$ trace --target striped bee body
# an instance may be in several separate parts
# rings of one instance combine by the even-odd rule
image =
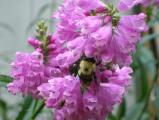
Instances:
[[[81,91],[84,92],[90,84],[93,80],[94,81],[96,82],[96,77],[95,73],[96,69],[97,64],[96,66],[96,60],[95,62],[94,58],[82,57],[80,60],[75,63],[72,67],[71,72],[74,76],[78,76],[80,78],[81,84]]]

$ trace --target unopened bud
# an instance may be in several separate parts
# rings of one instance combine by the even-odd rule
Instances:
[[[51,51],[56,49],[56,45],[54,44],[50,44],[48,47],[49,51],[50,49]]]
[[[31,46],[35,48],[39,48],[42,44],[40,41],[31,37],[28,39],[28,42]]]
[[[51,36],[50,43],[55,43],[56,39],[54,36]]]
[[[47,37],[47,39],[49,42],[50,44],[51,42],[52,35],[50,33]]]
[[[104,20],[104,22],[105,24],[111,21],[112,17],[110,16],[106,16]]]
[[[88,11],[83,14],[86,16],[90,16],[90,11],[89,13]]]
[[[106,8],[104,7],[100,7],[96,9],[96,13],[102,13],[106,12]]]
[[[41,48],[37,48],[36,51],[40,53],[43,53],[43,50]]]

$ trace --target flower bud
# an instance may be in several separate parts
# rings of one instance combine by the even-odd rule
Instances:
[[[43,53],[43,50],[41,48],[37,48],[36,51],[40,53]]]
[[[38,40],[31,37],[28,39],[28,43],[33,47],[36,48],[40,47],[42,43]]]
[[[89,13],[88,11],[83,14],[86,16],[90,16],[90,11]]]
[[[111,21],[112,17],[110,16],[106,16],[104,20],[104,22],[105,24]]]
[[[47,36],[47,40],[48,39],[50,44],[55,43],[56,38],[50,34],[50,35]]]
[[[48,49],[51,50],[51,51],[56,49],[56,45],[54,44],[50,44],[49,46],[48,44]]]
[[[102,13],[106,12],[106,11],[105,7],[100,7],[96,9],[96,13]]]

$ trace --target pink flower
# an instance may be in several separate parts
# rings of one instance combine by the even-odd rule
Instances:
[[[134,52],[136,44],[140,38],[141,34],[141,32],[147,31],[148,29],[148,28],[144,20],[146,16],[144,13],[141,13],[137,15],[122,16],[120,20],[117,27],[115,28],[113,36],[111,41],[110,46],[108,51],[112,52],[113,56],[113,60],[112,58],[113,63],[116,63],[120,65],[129,65],[131,63],[131,59],[129,55],[129,53]]]
[[[159,0],[156,0],[156,2],[159,6]]]
[[[105,52],[102,52],[106,49],[105,48],[109,47],[110,41],[111,41],[112,33],[112,24],[110,22],[111,19],[105,22],[102,20],[106,20],[104,16],[104,18],[102,17],[90,16],[85,18],[81,23],[82,28],[81,31],[82,34],[81,37],[78,37],[71,41],[67,42],[67,45],[68,49],[75,49],[80,51],[81,54],[82,52],[88,57],[92,57],[96,56],[99,57],[104,56],[105,53],[108,54]]]
[[[98,16],[86,16],[85,18],[80,21],[79,21],[77,25],[80,25],[78,27],[80,28],[81,32],[82,35],[87,34],[89,34],[98,30],[102,25],[103,24],[102,17]]]
[[[99,0],[65,0],[63,4],[61,6],[59,10],[54,16],[56,18],[60,20],[60,21],[57,25],[57,30],[58,36],[61,41],[66,42],[76,38],[76,37],[80,36],[80,28],[78,25],[81,20],[85,18],[85,13],[90,10],[93,10],[99,7],[104,6],[104,4]]]
[[[83,10],[80,8],[78,6],[75,0],[64,0],[63,4],[61,6],[56,14],[54,14],[54,17],[60,20],[58,24],[57,25],[57,33],[60,40],[61,41],[63,42],[71,40],[78,36],[79,36],[78,27],[77,29],[76,22],[84,17]]]
[[[80,93],[80,82],[76,78],[69,76],[67,76],[63,78],[55,78],[51,80],[48,81],[50,82],[41,85],[38,89],[39,90],[41,95],[43,96],[46,101],[46,106],[48,106],[50,108],[54,108],[55,112],[55,120],[61,120],[65,119],[70,120],[76,119],[74,118],[78,116],[81,115],[77,113],[80,108],[78,105],[80,104],[80,100],[82,97],[82,95]]]
[[[80,7],[86,11],[94,10],[102,6],[104,6],[104,3],[99,0],[75,0],[79,7]]]
[[[152,3],[156,3],[159,1],[157,0],[120,0],[119,5],[118,3],[118,8],[120,11],[124,11],[132,8],[136,5],[141,4],[147,7],[148,6],[152,4]]]
[[[57,57],[53,59],[55,60],[53,60],[56,64],[58,66],[62,69],[65,68],[69,69],[70,66],[78,60],[79,60],[82,54],[80,49],[76,49],[76,50],[65,51],[64,53],[59,53],[59,55],[55,56]]]
[[[133,72],[132,69],[129,67],[125,67],[119,68],[119,66],[114,66],[113,70],[112,71],[110,70],[105,70],[102,74],[103,78],[103,82],[108,82],[119,85],[122,87],[124,87],[126,89],[130,86],[132,77],[129,75]]]
[[[7,86],[9,91],[14,94],[21,93],[24,95],[32,94],[33,96],[37,96],[38,92],[37,87],[42,84],[42,83],[47,82],[44,77],[44,71],[43,58],[42,54],[41,54],[37,52],[31,53],[33,54],[21,53],[17,52],[16,54],[16,58],[15,62],[12,63],[12,72],[13,82],[8,84],[8,86]]]
[[[111,112],[112,109],[114,104],[120,103],[124,92],[124,89],[118,85],[110,83],[101,83],[97,91],[95,92],[94,93],[94,89],[91,88],[83,94],[80,91],[80,82],[77,78],[69,76],[67,76],[63,78],[55,78],[51,80],[47,83],[42,84],[38,89],[46,101],[46,105],[50,108],[53,108],[55,111],[55,120],[74,120],[75,118],[78,120],[86,120],[90,119],[95,120],[105,120],[105,118],[109,112]]]
[[[13,78],[13,82],[8,84],[8,91],[12,93],[12,94],[23,93],[21,94],[26,95],[30,94],[35,97],[39,97],[37,87],[43,83],[47,82],[48,80],[54,77],[59,77],[63,76],[65,72],[53,63],[52,64],[49,60],[48,62],[44,64],[44,59],[42,54],[36,51],[30,54],[26,53],[21,53],[17,52],[16,56],[16,60],[12,63],[12,71],[11,75]]]
[[[136,5],[143,2],[143,0],[120,0],[118,7],[119,10],[122,11],[129,9],[130,9]]]
[[[135,51],[135,46],[138,41],[140,38],[141,33],[147,30],[148,29],[144,20],[146,16],[142,13],[138,15],[122,16],[118,22],[117,26],[112,25],[113,21],[113,16],[109,16],[106,9],[104,10],[103,5],[104,7],[103,3],[102,3],[97,0],[93,0],[87,7],[87,3],[89,3],[89,0],[84,1],[74,0],[75,1],[70,0],[66,0],[63,4],[60,10],[56,16],[62,21],[58,24],[60,25],[59,29],[57,29],[57,35],[63,42],[66,46],[67,47],[66,51],[79,51],[79,55],[85,55],[88,57],[96,57],[101,59],[103,63],[113,62],[115,64],[126,65],[130,65],[132,61],[132,59],[130,55],[129,54]],[[90,12],[90,14],[85,16],[84,12]],[[61,30],[67,32],[67,33],[60,32]],[[92,11],[90,10],[94,10],[95,13],[91,13]],[[81,56],[76,57],[77,58]],[[71,10],[71,15],[70,13]]]
[[[102,18],[94,16],[86,17],[81,23],[82,28],[81,31],[82,35],[80,37],[76,37],[75,39],[70,41],[66,44],[68,48],[69,49],[73,50],[77,50],[84,54],[88,57],[95,57],[101,58],[104,63],[111,62],[122,65],[128,65],[132,62],[131,58],[129,54],[135,51],[135,46],[138,41],[140,38],[141,32],[145,32],[148,28],[144,20],[146,16],[144,16],[146,15],[142,13],[138,15],[122,16],[118,24],[113,31],[112,27],[112,23],[111,25],[109,16]],[[102,19],[107,21],[105,22],[101,23]]]
[[[94,94],[89,91],[85,93],[84,92],[83,98],[83,102],[84,108],[83,106],[84,114],[83,116],[84,120],[92,119],[93,120],[105,120],[106,116],[112,111],[114,105],[117,104],[121,103],[122,95],[123,97],[124,90],[123,88],[117,85],[108,83],[101,83],[99,87],[99,89],[96,94]]]
[[[55,34],[51,35],[45,36],[47,41],[41,40],[41,41],[31,38],[28,41],[31,46],[35,48],[35,52],[31,54],[23,53],[18,53],[15,62],[13,62],[12,75],[14,81],[8,85],[8,90],[14,94],[21,92],[24,96],[30,94],[36,97],[41,97],[45,100],[46,106],[54,110],[54,120],[105,120],[106,116],[112,111],[114,105],[121,103],[122,97],[130,84],[132,69],[128,66],[132,63],[131,53],[136,50],[135,46],[140,38],[142,32],[149,30],[144,20],[146,15],[142,13],[137,15],[121,16],[119,18],[118,11],[111,6],[107,6],[99,0],[64,0],[64,1],[59,10],[54,16],[59,20]],[[137,1],[121,1],[120,6],[124,9],[140,3],[141,2]],[[87,74],[82,76],[84,70]],[[108,67],[109,63],[113,64]],[[88,67],[93,68],[88,70]]]

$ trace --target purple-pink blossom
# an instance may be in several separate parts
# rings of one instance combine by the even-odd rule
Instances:
[[[23,93],[21,94],[26,95],[30,94],[35,97],[39,97],[37,87],[43,83],[47,82],[47,81],[53,77],[59,77],[65,75],[63,74],[67,72],[67,70],[61,69],[59,67],[52,59],[54,59],[59,53],[59,52],[63,51],[63,50],[60,43],[56,41],[56,40],[53,35],[49,35],[48,38],[48,46],[45,47],[49,48],[45,51],[43,43],[37,39],[31,37],[28,39],[28,43],[36,50],[32,53],[25,53],[17,52],[15,61],[11,64],[12,66],[12,70],[11,75],[13,78],[13,82],[8,84],[8,88],[9,92],[14,93],[12,94]]]
[[[113,105],[122,103],[122,98],[131,82],[131,73],[133,72],[130,66],[132,62],[131,53],[135,52],[137,43],[140,39],[142,32],[149,30],[145,22],[146,15],[142,13],[135,15],[120,15],[118,10],[110,6],[105,4],[99,0],[64,0],[58,11],[53,16],[59,20],[57,24],[55,33],[53,35],[43,36],[46,39],[29,38],[28,43],[36,50],[32,53],[17,53],[16,59],[12,65],[12,72],[13,82],[8,84],[8,89],[12,94],[21,93],[24,95],[30,94],[36,97],[39,96],[44,99],[47,107],[53,109],[54,113],[54,120],[104,120],[113,109]],[[130,8],[143,0],[135,1],[123,1],[120,2],[120,8]]]
[[[43,59],[43,55],[37,52],[34,52],[30,54],[26,53],[18,53],[20,52],[16,53],[16,58],[15,62],[12,63],[12,71],[11,75],[13,78],[13,82],[8,84],[8,90],[12,93],[14,94],[21,93],[24,95],[32,94],[33,96],[37,96],[38,94],[38,92],[37,87],[42,84],[42,83],[47,82],[44,76],[44,70]]]
[[[135,47],[141,36],[141,33],[148,30],[148,28],[145,22],[146,15],[143,13],[136,15],[122,16],[119,21],[118,25],[113,29],[113,26],[111,22],[111,17],[108,16],[103,18],[104,17],[89,16],[82,20],[81,21],[80,26],[82,26],[81,33],[80,37],[76,37],[76,38],[70,41],[68,41],[66,45],[67,45],[68,49],[79,51],[79,54],[83,53],[84,54],[88,57],[93,57],[95,56],[101,58],[104,63],[112,62],[116,64],[125,65],[130,65],[132,61],[131,58],[130,53],[135,51]]]
[[[132,80],[131,73],[133,72],[131,68],[129,67],[123,66],[125,67],[120,68],[118,65],[114,65],[116,66],[113,66],[112,70],[106,70],[101,73],[100,74],[101,81],[105,83],[106,82],[108,82],[119,85],[125,88],[126,90],[131,84],[131,78]]]
[[[104,2],[103,4],[100,0],[68,0],[64,0],[63,4],[60,7],[58,11],[53,16],[61,21],[57,24],[57,33],[60,40],[60,41],[64,42],[69,41],[76,38],[76,37],[80,36],[80,29],[78,25],[80,21],[81,20],[85,18],[85,13],[91,10],[98,9],[96,8],[102,7],[104,6]]]
[[[118,3],[118,8],[120,11],[124,11],[130,9],[139,4],[141,4],[145,6],[146,7],[152,4],[156,4],[157,3],[158,4],[159,3],[158,0],[120,0],[119,5]]]
[[[109,50],[107,51],[110,51],[110,55],[112,52],[112,61],[120,65],[130,65],[132,61],[130,56],[129,53],[133,52],[137,49],[135,48],[137,43],[140,39],[141,35],[141,33],[148,30],[148,28],[145,22],[146,15],[143,13],[141,13],[137,15],[133,15],[125,16],[121,17],[121,18],[116,28],[115,28],[113,36],[111,41]]]
[[[113,109],[113,105],[114,105],[121,102],[121,99],[124,93],[124,88],[116,84],[110,83],[101,83],[97,90],[91,88],[83,94],[81,94],[80,89],[80,82],[78,78],[70,76],[66,76],[63,78],[55,78],[48,81],[50,82],[44,84],[37,88],[46,101],[46,105],[50,108],[54,108],[55,112],[55,120],[75,120],[73,119],[82,120],[86,120],[90,119],[95,120],[105,120],[105,118],[108,114]]]

